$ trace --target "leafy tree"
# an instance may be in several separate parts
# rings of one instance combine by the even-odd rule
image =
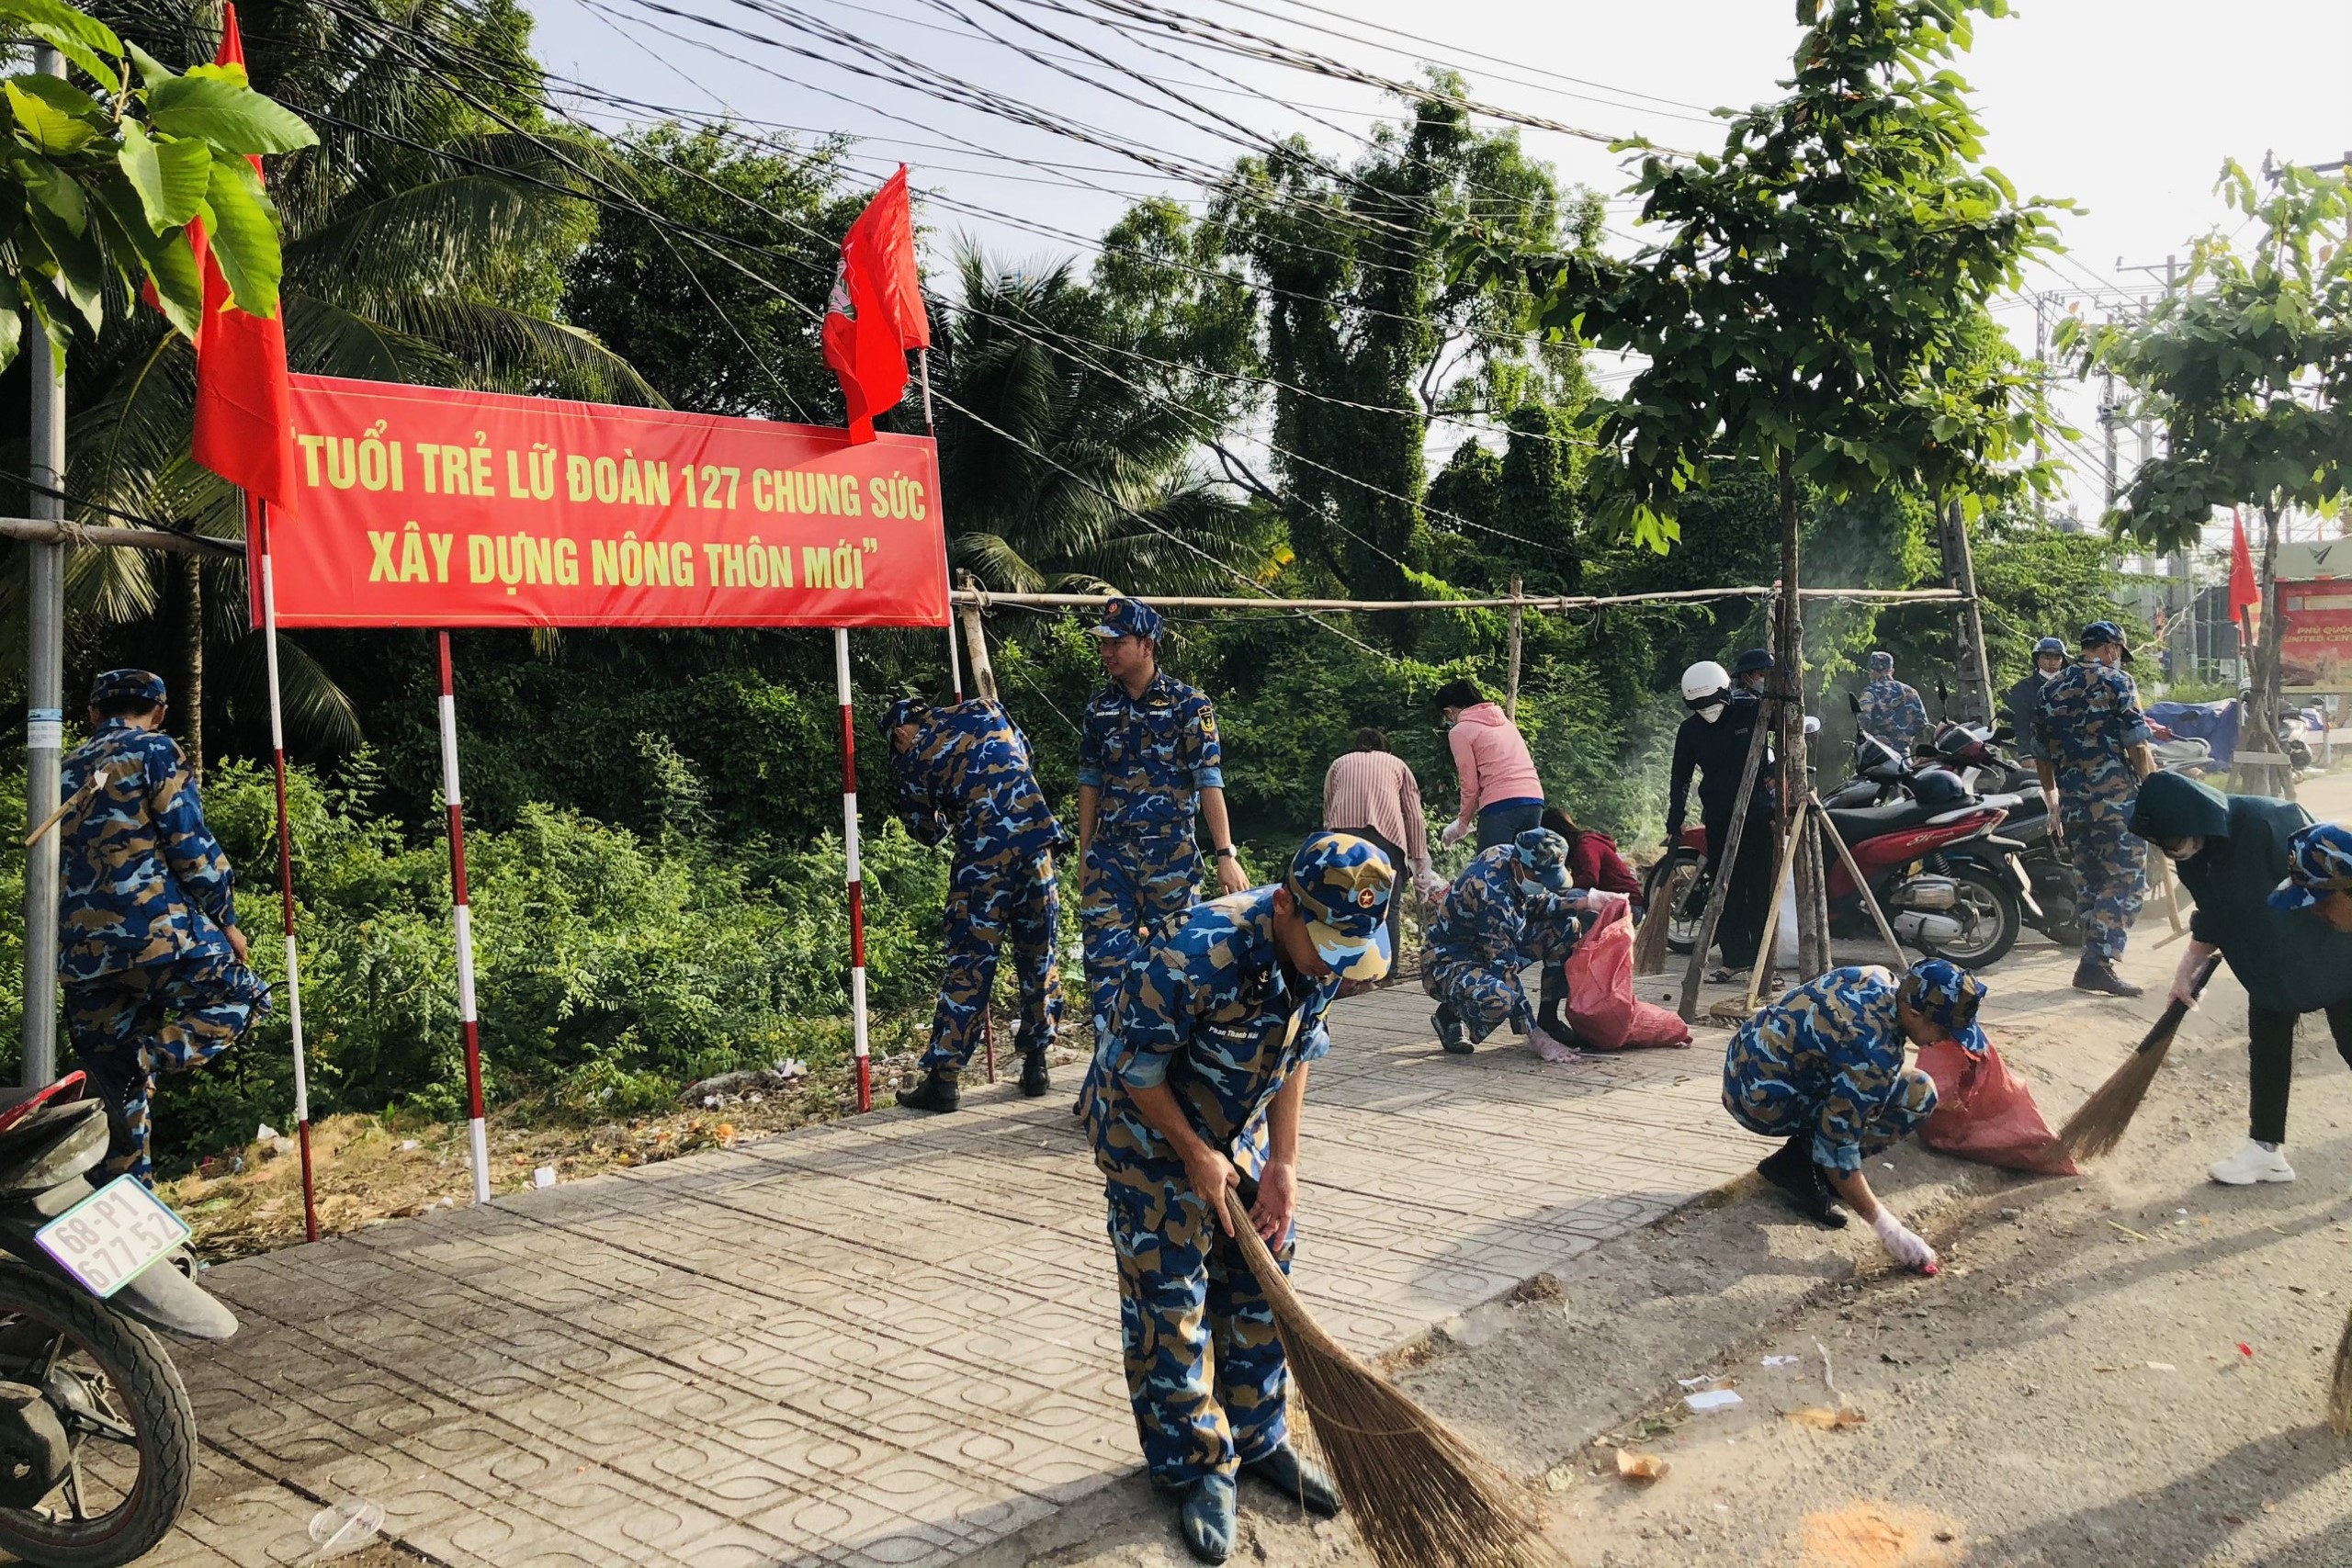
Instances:
[[[1007,271],[969,248],[958,259],[961,304],[950,313],[936,369],[953,389],[940,412],[942,491],[952,498],[953,557],[988,586],[1023,591],[1233,592],[1235,572],[1249,576],[1269,563],[1271,547],[1257,519],[1193,460],[1197,443],[1217,425],[1213,412],[1185,400],[1185,387],[1116,352],[1113,321],[1101,294],[1074,279],[1067,264],[1033,273]]]
[[[588,141],[548,129],[526,16],[512,0],[252,0],[242,15],[253,82],[332,133],[270,161],[267,193],[284,224],[283,298],[289,366],[300,372],[631,400],[659,400],[654,390],[592,335],[556,319],[563,260],[587,237],[594,209],[563,193],[587,190]],[[187,340],[153,310],[119,316],[75,355],[69,389],[70,489],[97,502],[230,537],[243,525],[226,485],[188,459],[194,362]],[[110,663],[138,656],[166,671],[184,670],[183,648],[212,649],[248,738],[258,737],[263,650],[246,625],[243,565],[220,560],[196,570],[144,551],[78,551],[68,570],[74,635]],[[218,12],[198,0],[112,1],[125,34],[151,57],[188,62],[181,82],[210,83]],[[350,700],[293,638],[281,646],[288,722],[300,740],[344,748],[359,737]],[[204,694],[183,682],[177,709],[200,711]]]
[[[1783,754],[1793,776],[1803,776],[1799,508],[1801,486],[1834,501],[1893,486],[1931,496],[2003,494],[2027,480],[2019,460],[2039,411],[2038,389],[2017,364],[1982,353],[1985,304],[1996,290],[2018,284],[2022,258],[2051,243],[2051,204],[2018,200],[2007,181],[1981,163],[1981,128],[1947,60],[1971,43],[1973,14],[2005,15],[2007,0],[1799,0],[1803,34],[1784,96],[1732,117],[1721,153],[1685,159],[1647,152],[1634,186],[1645,220],[1667,236],[1627,261],[1585,254],[1530,259],[1521,246],[1480,236],[1465,252],[1472,271],[1535,291],[1547,329],[1645,357],[1623,393],[1598,404],[1601,451],[1592,467],[1599,516],[1657,549],[1668,545],[1686,496],[1728,457],[1763,463],[1775,477],[1781,532],[1779,655],[1799,699],[1783,706]]]
[[[2283,168],[2267,193],[2234,161],[2225,165],[2220,187],[2230,208],[2258,227],[2259,236],[2245,254],[2218,229],[2194,245],[2184,288],[2168,293],[2143,320],[2085,332],[2069,321],[2060,345],[2075,350],[2080,368],[2110,367],[2139,394],[2139,411],[2165,429],[2165,453],[2142,467],[2109,520],[2116,530],[2163,549],[2194,547],[2216,507],[2252,503],[2262,514],[2262,635],[2254,659],[2256,734],[2275,734],[2282,678],[2275,566],[2280,513],[2292,506],[2331,511],[2344,496],[2352,459],[2352,251],[2331,231],[2352,213],[2344,179],[2294,165]]]

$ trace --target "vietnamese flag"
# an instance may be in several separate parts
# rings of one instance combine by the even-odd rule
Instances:
[[[2233,508],[2233,525],[2232,566],[2227,592],[2229,618],[2240,624],[2252,634],[2258,634],[2261,597],[2241,514]]]
[[[848,230],[821,333],[824,359],[835,371],[842,388],[852,444],[874,440],[874,417],[901,401],[907,379],[905,352],[930,346],[928,318],[920,293],[905,165],[901,164]]]
[[[190,224],[190,240],[204,278],[204,311],[196,347],[198,359],[192,454],[197,461],[245,491],[248,498],[265,501],[289,515],[298,501],[282,308],[271,317],[256,317],[235,307],[226,277],[211,253],[200,224]],[[215,63],[243,65],[244,59],[234,5],[227,4]],[[261,167],[258,156],[251,159],[257,175]]]

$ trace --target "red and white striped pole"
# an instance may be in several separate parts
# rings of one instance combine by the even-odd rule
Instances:
[[[845,876],[849,915],[851,958],[850,986],[859,1111],[871,1110],[871,1096],[865,945],[856,783],[854,733],[847,628],[834,628],[837,692],[841,714],[841,747],[843,778]]]
[[[300,1155],[306,1239],[314,1243],[319,1237],[314,1182],[304,1037],[301,1021],[295,906],[291,889],[290,838],[272,560],[269,546],[267,503],[256,498],[247,498],[254,515],[254,532],[261,545],[259,568],[277,807],[277,834],[280,877],[287,1002],[291,1034],[294,1083],[294,1111]]]
[[[446,629],[437,634],[440,737],[452,876],[453,919],[462,1040],[466,1063],[470,1153],[475,1203],[487,1203],[491,1196],[468,885],[466,872],[450,638]]]

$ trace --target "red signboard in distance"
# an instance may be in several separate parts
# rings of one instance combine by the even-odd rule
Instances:
[[[281,626],[944,626],[949,614],[935,446],[930,439],[888,434],[853,447],[842,430],[656,410],[297,375],[290,379],[300,503],[298,515],[269,529],[277,615]]]

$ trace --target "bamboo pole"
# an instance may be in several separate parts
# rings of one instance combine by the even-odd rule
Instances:
[[[1770,955],[1775,952],[1782,901],[1792,877],[1798,834],[1804,819],[1800,817],[1782,836],[1769,913],[1746,997],[1746,1010],[1751,1016],[1757,1008],[1767,975],[1775,968]]]
[[[243,560],[246,553],[242,542],[150,529],[81,525],[59,520],[0,517],[0,536],[38,543],[141,548],[187,555],[214,555]]]
[[[1771,588],[1736,586],[1618,595],[1558,595],[1537,598],[1498,597],[1410,601],[1149,595],[1145,602],[1162,609],[1227,609],[1254,611],[1358,612],[1419,612],[1523,608],[1550,614],[1627,604],[1769,598]],[[1101,609],[1105,598],[1101,594],[1004,592],[967,587],[954,592],[950,598],[959,605]],[[1802,598],[1889,604],[1957,602],[1962,596],[1950,590],[1890,590],[1810,588],[1801,590]]]
[[[1829,818],[1827,810],[1815,792],[1808,792],[1804,809],[1815,817],[1819,831],[1834,849],[1849,875],[1855,883],[1862,901],[1889,950],[1893,966],[1900,970],[1907,967],[1908,962],[1883,912],[1861,871]]]
[[[1517,700],[1521,674],[1522,632],[1524,607],[1521,602],[1522,580],[1515,575],[1511,581],[1511,602],[1509,612],[1508,677],[1505,705],[1507,716],[1515,723]]]
[[[1716,871],[1684,977],[1679,1011],[1686,1023],[1697,1021],[1697,995],[1708,952],[1724,908],[1764,752],[1770,739],[1770,714],[1758,705],[1739,790],[1716,864]]]
[[[987,701],[998,701],[998,687],[986,641],[981,611],[978,604],[967,604],[960,608],[960,616],[967,645],[967,655],[975,694]],[[992,995],[982,996],[980,1015],[986,1081],[992,1084],[997,1080],[992,1026]],[[967,583],[974,581],[967,574]]]

